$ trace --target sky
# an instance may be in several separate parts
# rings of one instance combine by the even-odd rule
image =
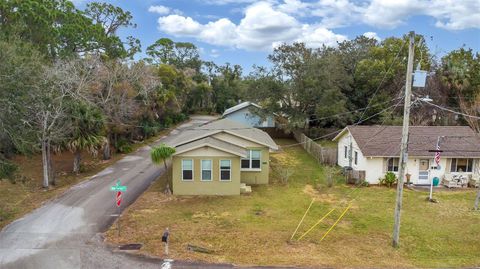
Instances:
[[[252,69],[252,65],[269,66],[267,56],[275,47],[282,43],[305,42],[307,46],[314,48],[324,45],[336,46],[337,42],[354,39],[356,36],[363,35],[381,40],[391,36],[400,37],[412,30],[419,34],[424,35],[432,53],[440,57],[450,51],[464,46],[480,52],[480,0],[295,0],[108,0],[106,1],[132,13],[134,22],[138,26],[134,29],[123,29],[118,33],[122,38],[131,35],[141,40],[143,50],[160,38],[167,37],[175,41],[191,42],[199,48],[202,59],[220,64],[229,63],[242,65],[246,74]],[[83,9],[90,0],[73,0],[77,7]],[[137,58],[144,58],[145,54],[139,54]]]

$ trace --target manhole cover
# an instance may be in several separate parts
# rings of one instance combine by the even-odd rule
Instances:
[[[119,246],[119,249],[122,250],[138,250],[144,245],[140,244],[127,244]]]

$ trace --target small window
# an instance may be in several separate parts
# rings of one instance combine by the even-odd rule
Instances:
[[[451,164],[451,172],[472,172],[473,164],[473,159],[460,159],[453,158]]]
[[[201,180],[204,181],[211,181],[212,179],[212,161],[210,160],[202,160],[201,163],[201,167],[202,175]]]
[[[387,162],[387,171],[392,172],[398,172],[399,166],[399,158],[389,158]]]
[[[261,150],[248,150],[247,154],[247,158],[242,158],[241,161],[241,168],[244,169],[261,169]]]
[[[251,168],[256,169],[260,169],[261,163],[261,151],[259,150],[252,150],[251,153],[251,159],[252,163],[251,164]]]
[[[356,150],[354,153],[354,164],[357,165],[358,163],[358,153]]]
[[[244,169],[249,169],[250,167],[250,151],[247,151],[247,158],[242,158],[241,161],[241,168]]]
[[[182,160],[182,180],[190,181],[193,180],[193,160],[189,159],[190,160]]]
[[[227,181],[231,180],[231,161],[229,160],[220,160],[220,180],[223,181]]]
[[[346,146],[344,146],[344,158],[347,159],[348,157],[348,147]]]

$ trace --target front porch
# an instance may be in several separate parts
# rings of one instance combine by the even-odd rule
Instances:
[[[476,188],[480,187],[480,175],[476,174],[468,173],[448,173],[444,175],[442,183],[445,187],[450,188],[462,188],[471,187]]]

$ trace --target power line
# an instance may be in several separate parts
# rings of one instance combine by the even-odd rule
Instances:
[[[403,98],[396,104],[391,106],[390,106],[385,109],[366,118],[350,126],[355,126],[368,120],[394,107],[398,106],[398,104],[402,102]],[[341,132],[344,129],[340,129],[322,136],[311,139],[313,141],[318,140],[323,138],[328,137],[337,133]],[[281,146],[281,148],[285,148],[298,145],[304,144],[307,142],[301,142],[299,143],[298,143],[286,145]]]
[[[367,105],[367,109],[363,111],[363,112],[359,120],[359,123],[361,119],[362,119],[371,103],[381,87],[387,75],[393,66],[393,65],[398,58],[406,43],[405,41],[404,41],[401,48],[399,50],[396,55],[394,59],[385,73],[380,83],[377,88],[374,92]]]
[[[385,117],[380,125],[381,126],[383,126],[383,128],[379,130],[373,135],[372,136],[365,144],[366,147],[380,132],[382,132],[387,126],[388,125],[384,125],[385,121],[386,121],[387,117]],[[389,114],[388,116],[392,115],[400,103],[401,102],[398,102],[393,109]],[[402,88],[403,90],[403,87]]]
[[[442,110],[450,112],[458,115],[462,115],[462,116],[476,119],[480,119],[480,117],[478,116],[471,115],[456,111],[439,105],[432,103],[431,102],[420,99],[419,100],[424,102],[430,105],[438,108]]]
[[[320,118],[318,118],[311,120],[307,120],[310,122],[318,121],[331,118],[338,117],[343,115],[350,114],[358,112],[367,110],[369,107],[369,106],[366,107],[357,109],[350,111],[340,113],[324,117]],[[399,97],[388,101],[378,103],[374,105],[370,106],[370,107],[374,107],[389,103],[398,99],[402,98],[403,97]],[[362,116],[363,118],[363,115]]]

